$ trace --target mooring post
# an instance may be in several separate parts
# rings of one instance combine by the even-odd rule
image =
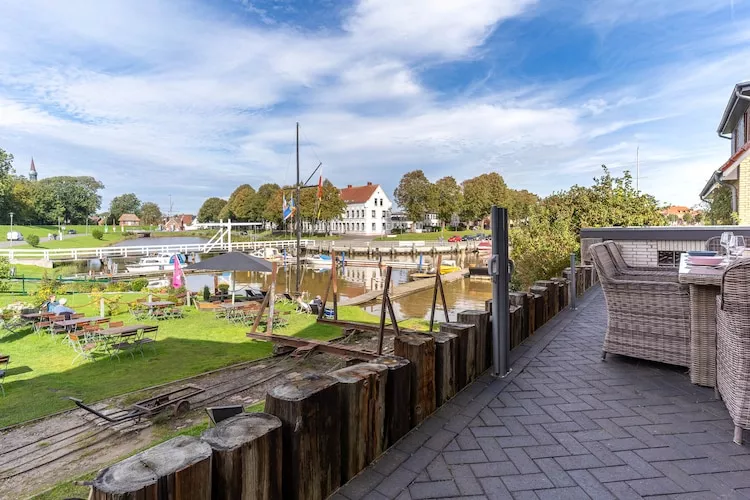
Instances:
[[[569,288],[570,304],[570,310],[576,310],[577,289],[576,278],[576,257],[575,253],[571,253],[570,258],[570,284]]]
[[[508,226],[507,209],[493,206],[491,213],[492,235],[492,255],[488,263],[488,271],[492,278],[493,300],[492,319],[493,375],[503,377],[509,372],[508,362],[509,356],[509,293],[508,289],[509,273],[508,248]]]

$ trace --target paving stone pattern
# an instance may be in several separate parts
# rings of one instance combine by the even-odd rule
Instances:
[[[684,369],[610,355],[604,363],[600,359],[606,316],[604,299],[599,287],[590,291],[577,310],[562,313],[511,354],[513,372],[499,381],[485,374],[335,494],[334,499],[414,499],[439,498],[490,499],[557,499],[664,498],[681,499],[750,498],[750,445],[743,447],[732,443],[733,425],[723,404],[713,399],[713,390],[692,385]]]

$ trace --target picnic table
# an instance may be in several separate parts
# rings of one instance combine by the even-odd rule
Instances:
[[[44,318],[50,317],[55,315],[55,313],[49,312],[35,312],[33,313],[25,313],[20,315],[21,318],[28,321],[35,321]]]
[[[726,268],[726,264],[714,267],[689,265],[687,261],[688,253],[682,253],[680,263],[678,281],[689,285],[690,301],[690,324],[691,336],[690,375],[692,383],[709,387],[716,387],[716,340],[717,336],[716,319],[716,298],[721,292],[722,276]]]
[[[175,303],[171,301],[153,301],[151,302],[144,302],[143,305],[150,308],[150,309],[159,308],[163,308],[173,306],[175,305]]]
[[[67,328],[71,327],[75,327],[81,324],[86,324],[98,321],[107,320],[107,318],[100,316],[94,317],[86,317],[66,320],[62,320],[54,321],[53,325],[57,327]]]

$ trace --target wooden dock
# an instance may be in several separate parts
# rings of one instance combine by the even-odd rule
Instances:
[[[433,288],[435,281],[434,279],[420,279],[422,280],[413,281],[402,284],[395,287],[390,294],[391,299],[395,300],[415,293]],[[379,300],[383,292],[382,290],[373,290],[352,298],[344,299],[338,305],[347,306],[361,305],[374,301]],[[467,268],[447,274],[442,275],[442,282],[446,283],[462,279],[468,275],[468,268]]]

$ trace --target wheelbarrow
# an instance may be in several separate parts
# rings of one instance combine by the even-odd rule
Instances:
[[[138,421],[142,418],[146,418],[151,417],[165,411],[171,411],[173,416],[178,417],[184,416],[190,409],[190,404],[188,399],[206,390],[196,385],[187,385],[183,387],[134,403],[130,410],[124,414],[113,417],[106,415],[91,407],[86,405],[82,400],[71,397],[67,397],[79,407],[109,422],[114,423],[132,419]]]

